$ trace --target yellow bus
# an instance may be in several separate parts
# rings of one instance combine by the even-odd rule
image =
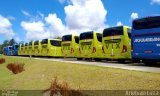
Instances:
[[[29,55],[29,51],[28,48],[29,50],[28,46],[29,48],[28,43],[25,43],[24,48],[24,55],[27,56]]]
[[[29,42],[29,43],[28,47],[29,45],[28,49],[28,53],[30,56],[34,55],[34,41]]]
[[[118,27],[113,27],[104,29],[103,34],[102,45],[103,43],[102,51],[103,49],[103,57],[104,55],[106,59],[114,60],[118,60],[118,62],[123,63],[121,62],[125,62],[125,60],[129,60],[127,59],[131,60],[131,28],[127,26],[116,26]]]
[[[80,34],[80,40],[79,42],[80,46],[79,44],[80,48],[80,53],[82,58],[89,59],[96,59],[94,60],[99,61],[104,58],[102,54],[102,33],[94,32],[95,31],[91,31],[89,32],[85,32]]]
[[[20,53],[23,57],[25,54],[25,47],[24,49],[25,45],[23,42],[21,45],[21,49]]]
[[[46,56],[57,57],[62,57],[61,46],[61,40],[59,39],[43,39],[41,43],[42,45],[42,49],[41,53],[42,51],[42,56]]]
[[[79,60],[81,60],[82,59],[80,55],[79,40],[79,36],[77,35],[71,34],[69,35],[64,35],[62,38],[62,53],[64,57],[71,58],[72,57],[73,58],[74,57],[78,59]]]
[[[41,50],[42,50],[41,40],[38,40],[34,42],[34,55],[37,56],[42,56]]]

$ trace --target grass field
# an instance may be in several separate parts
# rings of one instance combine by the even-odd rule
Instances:
[[[32,90],[44,90],[50,87],[50,82],[55,78],[53,77],[58,77],[59,82],[60,81],[64,81],[68,82],[70,87],[74,89],[91,90],[142,90],[140,89],[149,90],[160,90],[160,74],[158,73],[154,73],[142,72],[126,70],[121,69],[107,68],[86,65],[74,64],[64,63],[49,61],[42,60],[38,60],[27,58],[7,57],[3,57],[6,58],[6,63],[0,65],[0,89],[8,89],[13,90],[11,89]],[[5,66],[9,63],[15,63],[13,62],[24,63],[25,63],[25,71],[16,75],[10,72]],[[1,55],[0,58],[2,57]]]

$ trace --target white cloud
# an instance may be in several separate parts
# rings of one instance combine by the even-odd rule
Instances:
[[[64,10],[65,8],[66,19],[67,27],[71,30],[78,30],[76,31],[81,30],[79,31],[84,30],[96,30],[101,27],[104,27],[105,25],[105,23],[107,12],[104,7],[101,0],[71,0],[72,3],[65,7]]]
[[[26,39],[29,40],[35,40],[42,39],[50,37],[50,33],[45,31],[45,27],[43,22],[41,21],[34,22],[30,21],[22,21],[21,24],[22,28],[26,31]]]
[[[120,21],[118,21],[116,25],[118,26],[122,26],[124,24]]]
[[[10,20],[6,18],[1,15],[0,16],[0,34],[5,35],[5,37],[9,39],[13,38],[13,37],[15,34],[12,29],[12,25],[10,21],[8,21]]]
[[[154,5],[152,4],[156,4],[160,5],[160,0],[151,0],[151,4]]]
[[[31,16],[30,13],[24,10],[21,10],[22,13],[26,16],[30,17]]]
[[[64,3],[66,1],[64,0],[57,0],[61,3]]]
[[[38,14],[45,19],[41,18],[37,20],[36,17],[38,16],[33,16],[29,14],[34,20],[24,21],[21,22],[22,29],[23,28],[26,32],[26,38],[29,40],[34,40],[47,38],[65,35],[66,34],[73,34],[80,33],[86,31],[94,30],[97,31],[97,30],[102,32],[104,28],[105,28],[109,25],[105,25],[107,12],[104,7],[101,0],[58,0],[61,2],[67,2],[68,5],[64,7],[65,15],[66,13],[65,22],[66,22],[65,25],[59,17],[54,13],[50,13],[46,18],[42,13],[39,12]]]
[[[138,18],[138,16],[139,18],[138,13],[133,12],[131,15],[131,19],[133,20]]]
[[[44,30],[44,23],[42,21],[32,22],[27,22],[23,21],[22,20],[21,25],[24,29],[24,30],[38,32],[43,32]]]
[[[49,14],[48,17],[45,17],[45,20],[48,26],[48,30],[51,31],[52,35],[51,33],[51,37],[60,36],[61,36],[67,33],[68,30],[67,30],[66,26],[62,23],[61,19],[58,18],[56,14]]]

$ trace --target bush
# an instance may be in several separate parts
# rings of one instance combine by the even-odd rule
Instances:
[[[56,77],[53,81],[52,83],[51,81],[51,85],[50,88],[44,91],[45,92],[49,91],[50,93],[49,92],[50,96],[58,96],[56,95],[61,96],[84,96],[84,95],[81,91],[75,90],[74,90],[69,87],[67,82],[60,83],[56,80],[58,79]]]
[[[1,64],[5,63],[5,58],[0,58],[0,64]]]
[[[7,65],[7,68],[11,71],[13,72],[11,73],[17,74],[22,72],[23,70],[24,72],[24,65],[26,64],[17,64],[11,63]]]

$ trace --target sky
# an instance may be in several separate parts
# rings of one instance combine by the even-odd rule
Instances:
[[[53,38],[58,36],[60,37],[67,34],[80,34],[80,33],[93,30],[94,31],[102,32],[104,28],[123,25],[132,26],[132,21],[137,18],[140,18],[148,16],[160,15],[160,0],[0,0],[0,45],[5,40],[9,40],[13,38],[18,42],[28,42],[31,40],[38,40],[48,38]]]

